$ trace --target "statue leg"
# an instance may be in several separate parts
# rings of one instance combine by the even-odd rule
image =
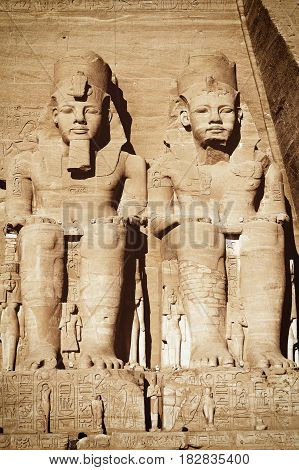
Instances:
[[[293,363],[282,356],[280,349],[280,334],[285,285],[284,236],[282,227],[278,224],[266,221],[253,221],[246,224],[240,237],[240,292],[248,327],[248,331],[245,344],[245,358],[252,367],[267,367],[271,365],[287,367]]]
[[[234,361],[227,348],[225,337],[226,290],[226,280],[224,262],[224,236],[213,224],[198,222],[188,222],[177,227],[170,232],[170,244],[176,249],[178,261],[180,286],[183,294],[184,309],[187,313],[191,334],[191,344],[190,367],[226,365],[233,365]]]
[[[116,356],[114,347],[116,327],[120,306],[121,292],[123,276],[124,255],[126,235],[126,229],[121,223],[108,221],[89,225],[81,241],[80,302],[80,314],[83,320],[82,339],[80,346],[80,367],[89,367],[93,364],[100,368],[120,368],[124,364]]]
[[[64,237],[62,228],[56,225],[47,223],[37,223],[23,227],[20,233],[20,241],[21,259],[20,266],[22,302],[25,316],[25,326],[29,347],[28,357],[26,363],[26,368],[34,369],[43,366],[47,368],[55,368],[57,362],[56,358],[60,345],[60,336],[59,325],[61,314],[61,303],[63,280]]]

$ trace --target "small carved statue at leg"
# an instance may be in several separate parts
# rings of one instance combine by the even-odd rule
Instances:
[[[299,366],[299,353],[298,334],[298,330],[297,311],[296,304],[295,281],[295,270],[294,261],[290,260],[291,285],[292,293],[292,300],[290,324],[289,330],[288,345],[288,359],[292,360]]]
[[[2,356],[2,369],[8,371],[14,371],[15,366],[17,346],[20,335],[20,329],[18,317],[18,311],[20,304],[20,287],[19,276],[17,270],[19,266],[15,263],[8,265],[2,265],[1,284],[1,298],[0,300],[2,309],[1,322]]]
[[[235,358],[236,364],[243,368],[244,364],[244,341],[245,339],[244,328],[248,326],[245,316],[240,313],[237,317],[230,322],[227,334],[227,340],[232,340],[232,351]]]
[[[63,304],[62,318],[59,327],[61,331],[61,352],[66,353],[68,361],[67,367],[74,368],[76,361],[76,355],[79,351],[79,343],[81,339],[82,320],[78,313],[76,305],[72,303]]]
[[[137,268],[135,278],[136,282],[135,293],[135,305],[131,337],[131,342],[129,360],[129,364],[132,368],[139,364],[139,365],[146,368],[145,341],[145,332],[144,309],[144,304],[141,275],[139,266],[139,262],[137,259]]]
[[[172,290],[168,298],[168,306],[169,310],[166,316],[167,321],[166,326],[165,342],[167,343],[168,355],[168,364],[175,369],[179,369],[181,366],[181,343],[186,340],[185,329],[185,324],[183,320],[183,312],[178,311],[178,300],[175,294],[174,290]]]
[[[160,431],[159,426],[159,402],[162,396],[161,389],[161,388],[157,383],[157,374],[153,374],[150,380],[150,384],[147,390],[147,397],[150,398],[150,403],[151,423],[151,427],[150,431],[152,432],[156,431]]]

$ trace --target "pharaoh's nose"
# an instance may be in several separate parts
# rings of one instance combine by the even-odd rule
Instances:
[[[74,123],[75,122],[79,123],[83,124],[81,123],[86,123],[86,121],[83,110],[76,110],[75,115]]]
[[[210,122],[217,123],[221,123],[222,121],[220,114],[218,110],[219,109],[211,109],[210,114]]]

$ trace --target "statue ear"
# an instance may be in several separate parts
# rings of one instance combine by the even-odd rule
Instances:
[[[180,119],[183,126],[186,127],[190,126],[190,120],[188,111],[185,109],[186,110],[182,110],[180,114]]]
[[[241,108],[239,106],[237,109],[237,118],[240,125],[242,118],[243,120],[243,112]]]
[[[56,125],[58,124],[58,113],[57,108],[54,107],[53,109],[52,116],[53,120]]]

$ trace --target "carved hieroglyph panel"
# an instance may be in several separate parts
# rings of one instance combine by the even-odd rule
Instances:
[[[43,388],[46,384],[50,390],[49,396],[50,412],[50,432],[57,433],[73,432],[75,428],[79,432],[89,432],[96,433],[98,429],[92,408],[92,401],[96,395],[101,395],[104,405],[104,424],[107,431],[115,429],[137,430],[141,431],[145,429],[143,383],[143,375],[120,371],[114,371],[100,370],[96,372],[72,371],[64,371],[60,370],[46,371],[39,370],[33,373],[4,373],[0,375],[2,386],[0,423],[6,433],[44,433],[45,425]]]

